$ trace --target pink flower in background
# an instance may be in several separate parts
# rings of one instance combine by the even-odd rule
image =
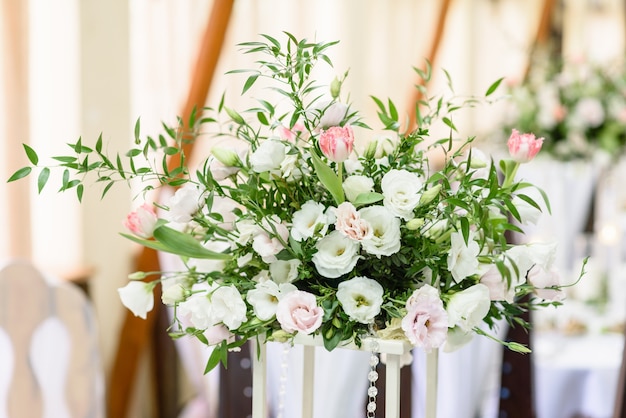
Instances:
[[[279,300],[276,312],[276,317],[282,328],[285,332],[292,333],[298,331],[306,335],[310,334],[319,328],[322,322],[324,312],[322,308],[316,305],[316,298],[313,294],[303,291],[297,290],[288,293]]]
[[[300,121],[294,125],[292,129],[290,129],[286,126],[282,125],[278,127],[278,132],[280,139],[290,142],[294,143],[299,136],[301,137],[306,132],[306,128]]]
[[[437,289],[429,285],[426,285],[415,291],[406,303],[407,315],[402,318],[401,325],[406,336],[414,346],[422,348],[428,353],[434,348],[442,346],[446,341],[448,329],[448,316]]]
[[[134,211],[128,214],[124,224],[126,228],[139,237],[147,239],[151,238],[153,234],[155,226],[158,220],[154,206],[147,203],[145,203]]]
[[[513,129],[507,143],[511,157],[518,163],[525,163],[531,161],[540,150],[543,144],[544,138],[536,138],[534,134],[528,133],[521,134],[515,129]]]
[[[341,126],[335,126],[323,131],[320,136],[319,142],[321,150],[326,157],[332,161],[338,162],[342,162],[346,160],[353,150],[354,138],[354,134],[352,128],[349,126],[339,127]]]

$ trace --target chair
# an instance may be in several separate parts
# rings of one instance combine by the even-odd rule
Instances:
[[[95,317],[91,306],[84,293],[74,285],[64,282],[58,282],[42,273],[27,261],[12,261],[0,266],[0,418],[31,417],[57,418],[76,417],[100,418],[104,416],[104,378],[101,370]]]

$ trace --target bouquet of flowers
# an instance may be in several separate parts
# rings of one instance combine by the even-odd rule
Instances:
[[[544,150],[558,159],[567,160],[582,158],[589,159],[599,150],[614,156],[622,153],[626,144],[626,78],[620,68],[597,65],[584,61],[577,62],[561,62],[557,65],[537,65],[532,68],[528,78],[524,83],[508,86],[511,99],[505,111],[504,131],[506,136],[513,127],[545,137]]]
[[[346,74],[321,87],[311,76],[316,63],[332,64],[326,50],[337,42],[312,43],[287,34],[284,43],[270,36],[240,45],[248,53],[260,54],[259,69],[234,71],[247,74],[242,94],[248,94],[263,81],[276,100],[256,99],[256,105],[242,112],[226,106],[224,96],[216,108],[205,108],[176,127],[166,127],[163,137],[142,139],[139,121],[135,128],[136,146],[123,156],[110,157],[104,154],[101,137],[92,148],[78,142],[70,145],[73,155],[54,157],[63,171],[61,190],[75,189],[80,199],[89,172],[105,185],[103,195],[117,182],[140,179],[146,192],[165,185],[177,189],[169,201],[144,203],[128,215],[126,238],[152,249],[176,255],[182,260],[180,272],[134,272],[128,285],[118,290],[122,301],[135,315],[143,317],[153,308],[155,283],[162,283],[161,301],[175,310],[170,332],[174,339],[188,334],[215,348],[206,370],[218,365],[225,353],[249,340],[288,341],[298,333],[321,335],[328,350],[370,336],[407,340],[425,350],[455,350],[477,334],[495,338],[482,324],[492,327],[501,320],[527,327],[520,315],[527,309],[559,303],[560,288],[557,274],[551,268],[555,244],[510,244],[507,235],[537,217],[549,201],[535,202],[525,191],[535,186],[514,180],[518,164],[530,161],[541,147],[543,139],[513,131],[509,141],[511,159],[496,162],[470,145],[473,139],[459,140],[452,116],[457,110],[480,103],[480,99],[436,96],[421,102],[416,110],[419,128],[405,132],[394,102],[373,98],[385,136],[368,140],[372,130],[341,94]],[[182,143],[209,138],[221,139],[195,171],[187,166]],[[39,169],[39,190],[47,183],[51,167],[40,165],[36,151],[24,145],[31,164],[14,173],[11,182]],[[441,167],[432,168],[427,153],[434,149],[442,150],[446,159]],[[436,140],[429,132],[435,123],[442,123],[450,135]],[[181,166],[168,170],[167,159],[174,155],[180,158]],[[524,352],[529,349],[518,343],[499,341],[511,349]],[[485,98],[498,89],[499,80],[488,88]],[[431,71],[416,70],[427,79]]]

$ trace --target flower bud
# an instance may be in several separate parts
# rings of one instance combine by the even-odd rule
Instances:
[[[420,200],[419,204],[421,205],[425,205],[433,201],[437,196],[441,190],[442,186],[441,184],[438,184],[423,192],[420,198]]]
[[[412,230],[417,230],[421,228],[424,224],[424,219],[420,218],[414,218],[410,220],[406,223],[406,225],[407,229]]]
[[[137,271],[128,275],[128,278],[131,280],[142,280],[146,277],[146,273],[141,271]]]
[[[330,92],[333,99],[335,99],[339,97],[342,83],[336,76],[335,79],[331,82],[330,87]]]
[[[234,152],[232,150],[220,147],[213,147],[211,150],[211,154],[219,161],[225,166],[232,167],[240,165],[239,156]]]

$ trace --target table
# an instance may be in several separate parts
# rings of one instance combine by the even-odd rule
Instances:
[[[577,414],[592,418],[610,418],[613,413],[624,344],[623,334],[612,333],[602,334],[588,334],[577,336],[568,336],[557,333],[538,333],[534,338],[534,351],[535,355],[534,370],[535,389],[534,390],[537,418],[571,418]]]

